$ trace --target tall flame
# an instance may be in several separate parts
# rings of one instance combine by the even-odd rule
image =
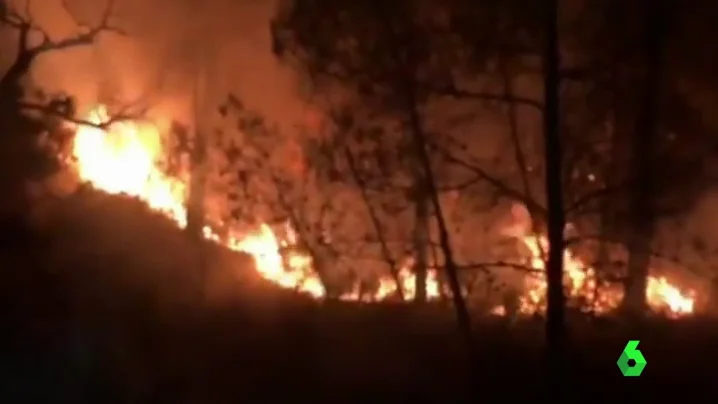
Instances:
[[[184,182],[166,175],[159,168],[157,163],[163,156],[161,136],[157,128],[150,124],[123,121],[112,124],[108,132],[94,126],[80,126],[76,132],[73,144],[73,157],[78,161],[77,168],[79,177],[97,188],[112,194],[124,194],[140,198],[147,203],[150,208],[164,212],[184,227],[186,213],[184,205],[187,190]],[[98,107],[89,114],[88,121],[98,124],[107,121],[109,117],[105,107]]]
[[[108,193],[134,196],[146,202],[149,207],[165,214],[181,227],[186,226],[186,207],[187,186],[185,180],[167,175],[158,164],[165,157],[159,130],[154,125],[126,121],[113,124],[105,130],[90,126],[78,126],[71,151],[77,163],[77,173],[80,179]],[[268,225],[263,224],[251,233],[240,233],[231,228],[227,236],[221,237],[208,226],[203,230],[206,238],[222,244],[232,250],[245,252],[253,256],[259,273],[264,278],[282,287],[294,289],[318,298],[326,295],[322,283],[314,270],[311,256],[286,247],[296,243],[296,235],[290,228],[286,239],[280,239]],[[597,296],[592,305],[597,312],[615,308],[622,297],[620,291],[597,284],[595,270],[567,251],[564,258],[569,297]],[[546,285],[542,255],[548,244],[544,236],[523,235],[519,238],[531,253],[527,264],[538,272],[525,277],[524,291],[519,300],[520,312],[527,313],[543,310]],[[693,313],[694,300],[663,278],[650,277],[648,282],[647,295],[650,306],[677,315]],[[341,297],[348,300],[382,300],[397,293],[397,283],[392,278],[379,278],[379,286],[369,294],[362,293],[357,289]],[[399,269],[398,278],[405,298],[410,299],[415,295],[415,278],[408,262]],[[436,271],[430,270],[427,281],[427,295],[429,299],[440,298],[440,285]],[[108,120],[107,110],[101,106],[89,113],[88,121],[99,124]],[[500,313],[506,310],[498,306],[493,312]]]

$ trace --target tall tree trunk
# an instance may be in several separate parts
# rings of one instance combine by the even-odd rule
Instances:
[[[547,281],[548,285],[546,334],[549,377],[554,381],[559,382],[562,368],[565,327],[565,299],[562,282],[563,276],[563,255],[565,246],[564,233],[565,221],[563,201],[562,176],[562,147],[559,130],[560,124],[559,112],[560,108],[560,79],[559,72],[560,64],[558,26],[558,0],[546,0],[545,8],[546,40],[544,54],[544,85],[545,109],[543,117],[546,176],[546,190],[548,214],[547,222],[549,246],[547,268]]]
[[[446,274],[457,316],[457,322],[467,345],[472,362],[477,358],[473,339],[472,324],[467,305],[462,294],[462,289],[458,274],[458,267],[454,258],[454,252],[452,248],[448,227],[439,199],[439,195],[427,147],[427,137],[418,110],[415,84],[407,80],[409,76],[404,76],[404,89],[407,96],[407,110],[409,127],[411,131],[412,141],[418,160],[422,169],[425,188],[436,218],[439,238],[439,245],[444,258]]]
[[[211,51],[208,47],[201,45],[195,50],[194,61],[195,75],[193,101],[194,127],[194,136],[190,154],[190,184],[188,192],[187,209],[187,230],[190,236],[201,240],[204,224],[205,211],[204,206],[206,178],[206,138],[208,134],[207,119],[209,115],[207,109],[213,95],[210,88],[211,61],[213,62]],[[207,24],[204,14],[200,13],[195,22],[195,29],[197,34],[203,32]]]
[[[429,230],[429,202],[423,184],[423,176],[418,176],[419,180],[414,188],[415,216],[415,222],[413,232],[413,239],[415,259],[414,265],[415,279],[415,293],[414,300],[417,302],[423,302],[427,301],[427,284],[428,264]]]
[[[198,240],[202,240],[205,215],[204,205],[207,167],[206,155],[207,137],[209,133],[207,122],[209,115],[208,106],[212,101],[214,85],[216,85],[213,69],[214,55],[211,47],[200,44],[194,51],[194,84],[193,92],[194,136],[190,151],[190,183],[187,198],[187,225],[186,229],[190,236]],[[196,17],[191,31],[196,35],[201,35],[206,32],[208,21],[204,12],[199,12]]]
[[[476,355],[473,337],[471,317],[462,292],[461,283],[458,274],[458,267],[455,260],[447,223],[439,198],[439,192],[429,153],[427,149],[428,144],[426,131],[419,111],[420,101],[417,93],[416,70],[412,60],[404,51],[412,48],[408,46],[402,46],[402,38],[398,38],[392,28],[392,22],[389,14],[379,5],[388,3],[376,2],[378,15],[387,30],[387,39],[391,44],[396,57],[397,74],[396,79],[399,84],[398,89],[403,98],[409,133],[417,160],[418,165],[421,169],[422,184],[426,191],[427,198],[430,202],[436,219],[439,245],[445,264],[445,272],[450,289],[460,331],[465,340],[473,364],[475,364]]]
[[[391,275],[396,285],[397,291],[400,299],[404,301],[405,297],[398,271],[398,266],[389,249],[384,235],[382,226],[369,197],[366,184],[359,172],[357,168],[356,162],[350,149],[346,146],[345,151],[345,155],[351,175],[359,188],[362,199],[366,208],[376,236],[380,246],[382,255],[388,266]]]
[[[187,198],[186,221],[186,232],[195,245],[196,268],[194,272],[197,278],[197,297],[200,301],[204,298],[206,273],[206,257],[203,240],[203,231],[205,223],[205,200],[207,169],[207,142],[208,128],[206,124],[207,114],[206,109],[209,102],[208,81],[208,51],[203,47],[198,50],[196,57],[196,69],[194,103],[194,136],[190,151],[190,181]],[[200,27],[203,23],[202,19],[198,19]]]
[[[648,272],[650,261],[650,251],[656,219],[654,205],[655,189],[653,169],[656,139],[662,65],[662,53],[665,31],[665,13],[663,0],[646,1],[645,8],[648,12],[646,24],[645,39],[644,86],[640,113],[636,120],[632,145],[632,193],[630,202],[631,226],[628,243],[630,253],[625,288],[624,309],[629,315],[642,315],[647,309],[646,291]]]
[[[195,141],[191,153],[190,184],[188,192],[187,209],[187,225],[186,230],[190,236],[199,240],[202,238],[202,232],[204,225],[204,200],[206,176],[205,173],[205,148],[203,134],[197,132],[195,135]]]

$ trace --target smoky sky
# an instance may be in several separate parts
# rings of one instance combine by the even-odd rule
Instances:
[[[200,67],[206,78],[202,109],[209,112],[230,92],[239,96],[245,103],[281,126],[290,127],[303,116],[303,104],[297,95],[297,78],[271,54],[269,22],[275,11],[276,2],[267,0],[115,0],[111,24],[120,28],[127,34],[105,33],[92,45],[44,54],[33,67],[32,76],[37,85],[49,91],[64,91],[77,97],[83,107],[110,99],[127,102],[142,100],[165,118],[183,120],[189,115],[191,97]],[[67,12],[60,0],[32,0],[30,9],[33,20],[55,40],[78,33],[74,19],[91,26],[97,22],[107,5],[106,0],[67,0]],[[25,0],[13,0],[24,9]]]

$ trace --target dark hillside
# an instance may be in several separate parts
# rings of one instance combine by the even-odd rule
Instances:
[[[380,398],[398,402],[455,402],[464,400],[469,391],[488,398],[539,398],[544,392],[542,365],[543,322],[536,318],[511,323],[501,318],[476,318],[479,374],[469,378],[468,365],[450,308],[441,304],[418,306],[390,303],[369,305],[313,301],[262,281],[253,271],[250,258],[207,245],[208,279],[203,290],[192,263],[192,247],[172,223],[132,200],[92,193],[66,201],[46,223],[36,255],[22,257],[12,253],[13,266],[2,266],[6,276],[2,288],[9,320],[16,331],[5,335],[2,394],[6,403],[46,402],[197,403],[282,402],[293,397],[311,398],[315,402],[363,402]],[[616,321],[578,318],[572,320],[568,360],[571,371],[566,377],[566,394],[584,399],[636,392],[658,398],[667,390],[702,391],[705,398],[716,392],[709,367],[718,356],[714,342],[718,336],[714,323],[698,319],[677,321],[652,320],[639,327],[628,327]],[[638,339],[649,364],[641,378],[623,378],[614,364],[628,339]]]

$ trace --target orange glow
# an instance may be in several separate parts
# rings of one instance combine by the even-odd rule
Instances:
[[[113,194],[126,194],[142,199],[150,208],[164,213],[181,227],[186,226],[186,212],[187,180],[166,175],[160,167],[161,160],[166,158],[158,128],[150,124],[134,122],[124,122],[111,125],[107,130],[86,126],[78,126],[73,145],[73,154],[80,179],[103,191]],[[242,233],[230,228],[227,236],[221,237],[209,227],[204,228],[205,237],[235,251],[240,251],[253,255],[257,270],[262,277],[282,287],[296,290],[321,299],[326,293],[314,269],[311,256],[286,247],[297,245],[297,235],[290,227],[286,239],[280,239],[269,225],[263,224],[250,233]],[[520,313],[530,313],[543,310],[546,285],[541,250],[547,250],[547,242],[544,236],[521,235],[520,239],[530,252],[526,263],[537,272],[525,276],[524,292],[520,298]],[[650,277],[646,295],[652,308],[666,311],[675,316],[693,312],[694,300],[663,278]],[[566,286],[570,297],[593,296],[597,281],[594,270],[567,251],[565,255]],[[397,286],[393,279],[387,276],[380,279],[377,289],[369,294],[360,296],[358,286],[341,298],[348,300],[376,301],[395,296]],[[599,285],[598,299],[592,303],[595,311],[604,312],[616,307],[622,298],[620,290]],[[407,299],[415,296],[415,277],[409,260],[399,270],[399,282]],[[427,295],[429,299],[440,298],[440,286],[436,271],[430,270],[427,281]],[[104,107],[98,107],[90,113],[89,120],[96,123],[105,121],[108,113]],[[505,308],[498,306],[491,312],[500,315],[505,313]]]
[[[564,254],[564,287],[569,300],[585,300],[580,308],[598,313],[605,313],[617,308],[623,297],[622,289],[614,285],[599,285],[595,270],[573,255],[570,251],[566,250]],[[530,252],[527,265],[536,272],[529,274],[525,277],[525,293],[519,298],[519,312],[529,314],[545,310],[545,298],[547,287],[545,275],[545,261],[542,257],[542,250],[545,254],[548,250],[548,239],[544,236],[527,235],[520,239]],[[690,314],[694,312],[695,297],[690,293],[685,293],[671,283],[664,277],[649,276],[647,283],[646,296],[649,307],[656,311],[663,312],[672,317]],[[504,308],[498,308],[496,312],[502,312]]]
[[[166,175],[160,167],[160,163],[165,156],[162,148],[161,135],[156,127],[151,124],[125,121],[112,124],[105,130],[96,127],[82,126],[77,128],[73,144],[73,156],[76,162],[76,170],[80,179],[91,184],[96,188],[111,194],[125,194],[139,198],[147,203],[150,208],[164,213],[181,227],[186,226],[186,211],[187,181]],[[297,244],[296,236],[291,228],[287,240],[280,240],[268,225],[262,224],[253,232],[241,234],[230,228],[227,237],[221,237],[209,227],[205,227],[204,234],[207,239],[220,243],[233,250],[247,253],[253,256],[259,273],[266,279],[282,287],[293,289],[319,298],[325,295],[324,287],[312,266],[312,260],[309,255],[296,252],[282,252],[292,250],[285,247]],[[390,278],[380,280],[378,289],[370,297],[362,296],[364,300],[379,300],[395,294],[396,286]],[[409,298],[414,297],[414,274],[406,267],[400,269],[400,277],[405,296]],[[88,121],[98,124],[108,120],[107,109],[101,106],[89,113]],[[436,275],[432,270],[427,278],[427,294],[431,299],[439,296]],[[358,292],[350,292],[341,298],[348,300],[360,299]]]

